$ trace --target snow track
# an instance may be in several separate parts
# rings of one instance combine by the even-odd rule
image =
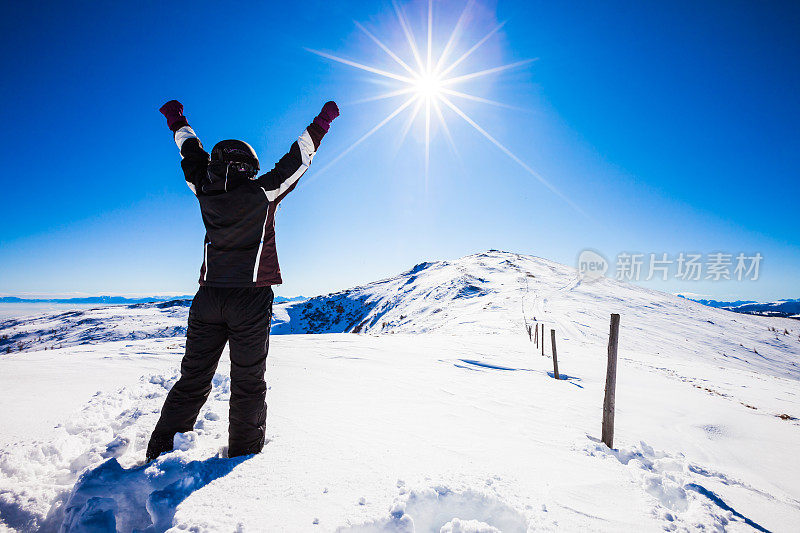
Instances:
[[[611,450],[600,442],[586,444],[583,449],[588,455],[605,460],[612,458],[628,469],[631,476],[652,499],[652,515],[662,521],[664,530],[669,531],[710,528],[722,531],[733,523],[743,523],[758,531],[768,530],[734,509],[713,491],[706,487],[735,486],[750,492],[752,497],[769,499],[775,501],[774,497],[726,475],[689,462],[682,454],[672,455],[655,450],[644,442],[628,447]],[[788,496],[782,496],[780,503],[800,512],[800,502]]]

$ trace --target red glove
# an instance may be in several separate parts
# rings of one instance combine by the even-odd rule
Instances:
[[[183,106],[178,100],[171,100],[164,104],[159,110],[166,118],[168,127],[174,132],[184,126],[188,126],[188,122],[183,114]]]
[[[331,101],[325,103],[321,111],[318,116],[314,118],[313,122],[322,128],[325,132],[329,132],[330,124],[335,118],[339,116],[339,109],[335,102]]]

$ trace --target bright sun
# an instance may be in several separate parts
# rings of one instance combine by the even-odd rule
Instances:
[[[411,110],[398,143],[400,147],[420,112],[424,111],[424,162],[426,188],[428,184],[432,114],[436,118],[443,133],[454,153],[459,155],[443,111],[452,111],[535,178],[579,212],[584,212],[549,182],[525,163],[479,125],[453,101],[459,99],[513,109],[518,109],[503,103],[470,94],[462,88],[464,83],[482,77],[492,75],[528,64],[536,59],[529,59],[457,75],[450,74],[455,70],[468,64],[467,59],[503,27],[506,22],[500,23],[455,59],[451,59],[459,46],[459,40],[465,31],[465,26],[476,0],[468,0],[445,44],[434,57],[433,45],[434,41],[433,0],[427,1],[427,38],[425,47],[418,46],[414,33],[400,5],[394,0],[393,4],[397,19],[408,44],[413,60],[407,61],[400,57],[400,51],[394,51],[360,23],[355,25],[395,62],[401,71],[389,71],[319,51],[308,49],[312,53],[343,64],[375,74],[396,83],[396,89],[379,95],[363,99],[354,103],[360,103],[393,98],[404,95],[408,98],[387,116],[317,172],[318,176],[390,121],[407,109]],[[455,90],[453,86],[457,86],[463,90]]]
[[[434,75],[429,74],[421,76],[415,80],[414,84],[417,95],[428,99],[436,97],[440,94],[441,88],[440,80]]]

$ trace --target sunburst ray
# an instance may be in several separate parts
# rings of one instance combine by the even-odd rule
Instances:
[[[439,74],[439,76],[444,77],[474,52],[503,27],[506,23],[506,21],[499,24],[455,61],[449,65],[446,69]]]
[[[414,87],[407,87],[400,89],[380,94],[375,96],[369,97],[354,101],[348,103],[352,105],[375,101],[387,99],[402,95],[411,93],[416,91]]]
[[[409,83],[414,83],[414,80],[411,78],[380,69],[342,58],[331,54],[308,48],[306,50],[319,56],[341,63],[366,71],[392,79]]]
[[[439,83],[442,85],[449,85],[489,75],[516,68],[530,63],[537,60],[539,58],[530,58],[513,63],[499,66],[456,77],[444,79]]]
[[[396,153],[402,145],[418,114],[424,99],[416,97],[416,104],[413,109],[402,129],[399,142],[397,144],[395,151],[393,155],[396,155]]]
[[[436,113],[439,120],[439,124],[443,131],[450,147],[454,154],[460,159],[460,155],[448,126],[441,109],[438,99],[433,101],[433,107]]]
[[[441,100],[477,131],[540,182],[555,194],[561,198],[576,210],[585,216],[589,216],[584,211],[540,174],[534,170],[484,129],[446,97],[442,96]]]
[[[410,47],[413,55],[418,65],[421,72],[426,71],[421,58],[412,32],[399,5],[396,0],[393,0],[394,8],[399,22]]]
[[[440,91],[445,94],[458,97],[477,102],[519,111],[525,111],[525,109],[493,100],[475,96],[465,93],[442,87]]]
[[[432,60],[432,49],[433,17],[432,13],[433,7],[433,0],[428,0],[427,34],[427,48],[426,67],[426,71],[429,76],[431,72]]]
[[[427,192],[429,176],[430,156],[430,134],[431,102],[431,98],[426,98],[425,127],[425,187]]]
[[[416,76],[416,72],[404,61],[392,51],[381,41],[369,31],[362,25],[356,21],[355,25],[371,39],[385,52],[394,60],[407,71],[413,76]]]
[[[469,0],[458,19],[455,26],[450,35],[441,53],[433,70],[433,72],[438,72],[453,47],[459,38],[465,24],[466,18],[475,2],[475,0]]]

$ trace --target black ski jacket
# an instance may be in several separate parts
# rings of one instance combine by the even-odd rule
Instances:
[[[320,126],[312,122],[291,146],[289,152],[280,159],[273,169],[255,179],[217,174],[210,164],[210,158],[192,128],[184,122],[173,134],[182,158],[181,164],[187,184],[197,197],[206,231],[203,262],[200,272],[199,285],[225,287],[267,286],[282,283],[276,248],[274,222],[275,211],[280,201],[292,190],[309,166],[325,132]]]

